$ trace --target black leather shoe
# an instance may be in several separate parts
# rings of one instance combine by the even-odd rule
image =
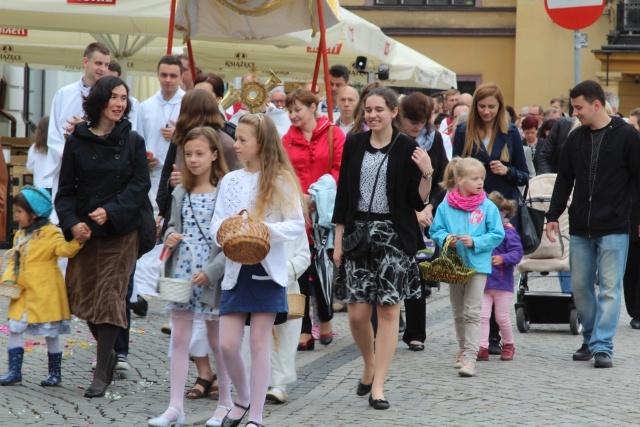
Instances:
[[[633,318],[630,323],[632,329],[640,329],[640,319],[634,318]]]
[[[490,340],[488,350],[489,348],[489,354],[492,355],[501,355],[502,351],[501,346],[499,341],[496,341]]]
[[[610,356],[606,353],[602,352],[598,352],[596,353],[595,354],[595,363],[594,367],[597,368],[609,368],[613,367],[611,356]]]
[[[247,407],[245,407],[236,403],[234,405],[242,409],[244,409],[244,413],[240,419],[235,419],[229,418],[228,414],[224,417],[221,426],[224,427],[235,427],[239,426],[242,420],[245,416],[249,410],[250,406],[251,405],[247,405]]]
[[[358,396],[365,396],[365,395],[370,393],[372,388],[372,383],[367,385],[359,381],[357,387],[357,391],[356,391]]]
[[[99,389],[94,389],[90,388],[85,391],[84,396],[84,397],[91,398],[96,398],[103,397],[105,394],[107,388],[106,384],[103,388]]]
[[[142,296],[138,295],[138,299],[137,302],[131,303],[130,305],[133,312],[138,316],[142,317],[146,317],[147,316],[148,308],[148,303]]]
[[[369,399],[369,405],[375,409],[378,410],[385,410],[390,408],[390,403],[386,400],[380,399],[376,399],[374,400],[370,394]]]
[[[573,355],[573,360],[576,361],[590,361],[593,356],[593,355],[589,349],[588,344],[583,344]]]
[[[409,350],[414,351],[423,351],[425,348],[424,344],[415,344],[409,343],[408,346]]]

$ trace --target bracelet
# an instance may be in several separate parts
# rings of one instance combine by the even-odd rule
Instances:
[[[434,172],[433,168],[431,171],[427,172],[423,172],[421,177],[427,180],[431,179]]]

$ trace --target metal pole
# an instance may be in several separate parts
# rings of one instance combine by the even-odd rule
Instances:
[[[575,30],[574,33],[574,84],[576,85],[581,82],[581,36],[579,30]]]
[[[171,9],[169,25],[168,34],[167,51],[167,55],[170,55],[172,53],[172,49],[174,29],[175,20],[176,4],[176,0],[172,0],[171,3]]]
[[[333,106],[331,97],[331,93],[329,77],[329,73],[328,58],[326,42],[326,29],[324,19],[322,0],[317,0],[318,15],[319,29],[321,34],[319,50],[322,55],[325,87],[328,112],[328,116],[330,123],[333,123]]]

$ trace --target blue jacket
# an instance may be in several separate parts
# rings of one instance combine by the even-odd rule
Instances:
[[[451,207],[446,198],[439,206],[429,232],[431,237],[441,249],[448,234],[472,236],[474,243],[474,247],[470,248],[465,247],[461,242],[457,242],[456,249],[467,267],[476,269],[478,273],[490,274],[492,270],[491,259],[492,252],[504,239],[505,233],[498,209],[487,197],[473,213]]]
[[[493,250],[492,255],[500,255],[503,259],[503,264],[499,266],[492,266],[492,273],[487,279],[485,290],[497,290],[514,292],[514,268],[521,260],[523,256],[523,250],[518,233],[511,224],[505,224],[505,237],[498,247]]]

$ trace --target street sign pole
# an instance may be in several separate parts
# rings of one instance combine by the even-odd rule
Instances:
[[[574,85],[580,84],[581,80],[581,37],[580,30],[574,30]]]

